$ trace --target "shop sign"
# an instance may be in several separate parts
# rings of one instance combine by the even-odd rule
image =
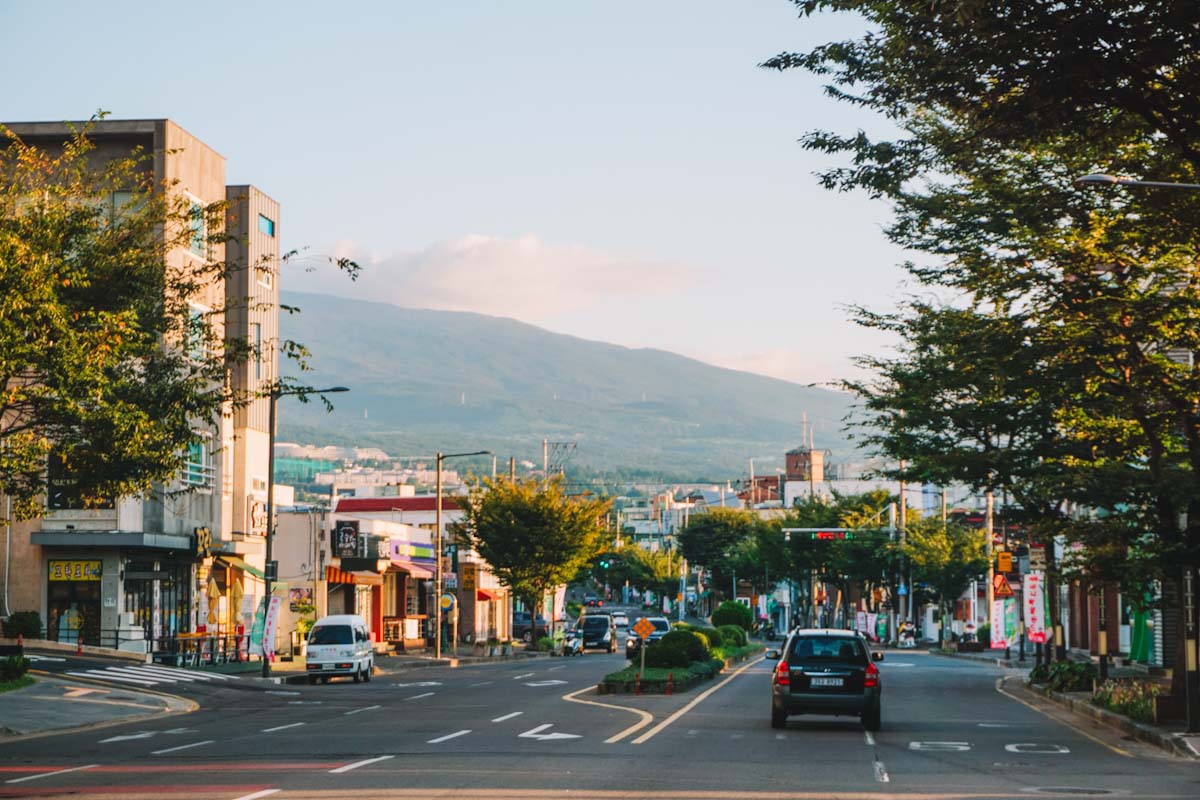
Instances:
[[[351,521],[339,521],[335,523],[334,538],[334,554],[340,558],[355,557],[358,553],[359,531],[359,523],[356,519]]]
[[[1029,570],[1045,570],[1046,566],[1046,555],[1044,546],[1029,547]]]
[[[997,571],[1001,573],[1008,573],[1012,572],[1013,556],[1010,551],[1000,551],[997,555],[997,559],[998,563],[997,567]]]
[[[209,527],[198,527],[194,529],[192,537],[194,557],[202,559],[207,558],[211,555],[213,540]]]
[[[461,585],[464,590],[473,591],[477,590],[477,575],[478,565],[475,563],[465,563],[461,565],[462,573],[462,578]]]
[[[102,560],[48,560],[49,581],[100,581],[102,574]]]

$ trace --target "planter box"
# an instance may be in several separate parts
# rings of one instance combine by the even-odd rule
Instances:
[[[984,652],[988,649],[983,642],[957,642],[957,652],[964,653],[969,653]]]

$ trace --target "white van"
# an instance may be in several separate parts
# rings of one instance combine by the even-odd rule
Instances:
[[[373,667],[374,650],[366,621],[359,615],[333,615],[324,617],[317,621],[309,633],[307,641],[307,671],[309,684],[314,684],[319,680],[327,684],[332,676],[352,676],[355,682],[370,681]]]

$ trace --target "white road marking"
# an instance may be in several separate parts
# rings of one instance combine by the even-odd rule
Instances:
[[[157,672],[140,668],[130,667],[108,667],[104,672],[122,675],[153,681],[157,681],[169,683],[182,682],[187,683],[200,682],[200,679],[187,676],[175,677],[177,676],[164,675]]]
[[[594,692],[595,688],[590,686],[563,695],[562,699],[566,701],[632,713],[640,717],[640,721],[617,733],[605,740],[606,745],[615,743],[636,732],[645,726],[653,722],[654,718],[652,714],[643,710],[629,707],[579,698],[578,695],[588,692]]]
[[[433,692],[427,692],[405,698],[403,699],[408,700],[412,700],[419,699],[432,696],[436,693]]]
[[[259,732],[268,733],[298,727],[308,724],[304,722],[298,722],[285,725],[278,726],[266,729],[263,729]]]
[[[298,691],[272,690],[268,690],[264,693],[271,695],[286,696],[298,696],[302,693]]]
[[[297,701],[289,701],[288,705],[316,705],[323,704],[323,701],[317,700],[299,700]]]
[[[91,670],[82,672],[78,671],[67,672],[66,674],[79,677],[107,680],[134,684],[144,686],[151,686],[156,685],[159,681],[144,679],[136,679],[128,676],[114,675],[101,670]]]
[[[531,738],[543,741],[558,740],[578,738],[583,738],[579,735],[553,732],[549,733],[540,733],[549,728],[553,727],[553,724],[547,724],[543,724],[521,734],[520,733],[518,738]]]
[[[531,673],[526,673],[513,677],[513,680],[521,680],[532,676],[536,673],[530,672]]]
[[[686,733],[687,736],[694,736],[698,734],[698,729],[689,729]]]
[[[161,675],[172,679],[205,681],[218,680],[228,680],[227,676],[219,676],[202,672],[185,670],[154,665],[145,665],[127,668],[135,671],[155,675]]]
[[[348,772],[363,766],[394,758],[394,755],[385,755],[363,760],[345,765],[341,767],[329,770],[330,774],[339,774]]]
[[[120,735],[108,738],[100,741],[101,744],[150,738],[156,734],[152,731],[148,732],[143,731],[136,734]]]
[[[516,717],[524,713],[520,711],[516,711],[491,720],[493,723],[497,723],[505,721]]]
[[[371,705],[373,706],[364,707],[345,712],[344,715],[351,715],[363,712],[378,709],[382,707],[379,705]]]
[[[98,767],[98,764],[92,764],[83,766],[59,770],[27,776],[20,778],[6,780],[5,783],[19,783],[32,780],[80,771]]]
[[[875,740],[871,731],[864,731],[865,739],[867,745],[871,746],[875,746]]]
[[[1014,726],[1010,724],[998,723],[978,723],[978,727],[991,728],[1009,728]]]
[[[543,687],[559,685],[565,685],[567,681],[555,679],[526,682],[523,684],[530,687]]]
[[[490,685],[494,682],[492,681],[485,681],[481,682],[475,683],[469,685],[468,688],[472,688]]]
[[[552,667],[547,670],[548,671],[556,671],[560,670],[565,669],[565,665],[561,665],[559,666]]]
[[[1071,751],[1065,746],[1053,744],[1021,743],[1005,744],[1005,750],[1012,753],[1033,754],[1067,754]]]
[[[956,752],[969,751],[971,747],[970,743],[966,742],[948,741],[928,741],[924,742],[916,741],[911,741],[908,749],[916,751],[935,752]]]
[[[215,740],[205,740],[201,741],[155,751],[150,754],[159,755],[210,744]]]
[[[736,670],[721,682],[703,692],[682,708],[675,712],[650,730],[632,741],[633,744],[640,744],[644,743],[678,719],[683,716],[712,694],[726,685],[751,667],[762,661],[761,657],[748,663]]]
[[[887,772],[884,764],[880,761],[874,761],[874,775],[877,782],[884,783],[890,782],[890,777]]]
[[[440,743],[471,733],[470,729],[464,729],[451,734],[426,741],[427,743],[434,744]]]
[[[787,738],[785,733],[777,733],[775,737],[778,740],[784,740]]]
[[[259,800],[282,791],[282,789],[276,788],[272,789],[263,790],[234,799],[236,800]]]
[[[53,662],[64,662],[67,660],[62,657],[56,657],[32,654],[26,654],[25,658],[32,662],[40,662],[44,661]]]
[[[399,683],[391,684],[395,687],[400,688],[418,688],[438,686],[444,685],[440,682],[436,681],[420,681],[422,682]]]

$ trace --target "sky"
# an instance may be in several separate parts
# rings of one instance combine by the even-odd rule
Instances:
[[[280,230],[284,249],[303,248],[310,266],[326,256],[350,256],[363,264],[363,278],[354,284],[335,271],[288,266],[282,288],[515,318],[561,333],[633,347],[661,348],[724,366],[805,383],[826,383],[858,375],[852,358],[888,347],[883,335],[855,327],[845,309],[855,303],[886,311],[903,295],[902,253],[884,239],[888,207],[861,195],[824,191],[813,174],[836,162],[805,150],[796,142],[807,130],[880,130],[874,118],[824,97],[818,80],[804,73],[766,71],[756,65],[776,54],[862,34],[862,22],[840,15],[801,20],[789,0],[640,0],[513,2],[257,2],[158,3],[0,0],[0,63],[10,78],[0,96],[0,121],[84,119],[101,108],[116,118],[171,118],[225,156],[227,184],[253,183],[282,203]]]

